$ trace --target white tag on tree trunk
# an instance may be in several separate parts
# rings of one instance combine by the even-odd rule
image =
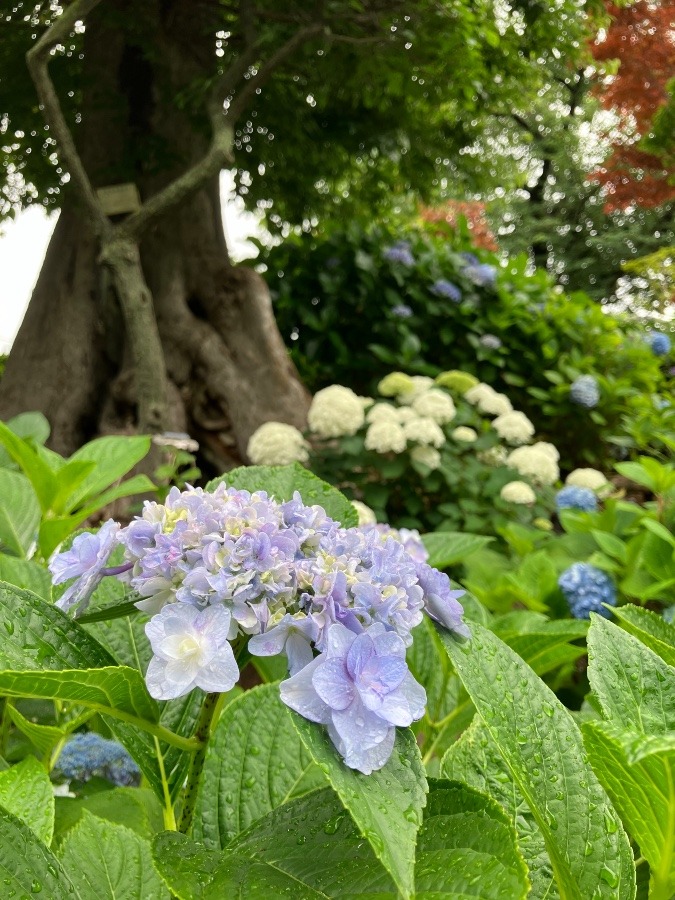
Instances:
[[[99,200],[103,208],[104,215],[111,216],[133,213],[140,209],[141,201],[137,186],[133,183],[124,183],[101,188],[96,191]]]

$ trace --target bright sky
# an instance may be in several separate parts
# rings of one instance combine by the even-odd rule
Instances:
[[[7,224],[0,235],[0,353],[8,353],[22,320],[47,249],[48,242],[57,220],[56,215],[48,217],[41,207],[34,206],[19,214],[15,220]],[[245,211],[241,198],[232,198],[232,180],[228,172],[221,175],[221,191],[225,229],[229,247],[234,261],[256,254],[256,247],[247,241],[248,236],[261,235],[257,217]]]

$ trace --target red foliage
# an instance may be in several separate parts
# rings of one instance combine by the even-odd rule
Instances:
[[[617,59],[621,62],[617,75],[601,90],[600,99],[604,107],[617,113],[626,127],[641,137],[647,135],[656,112],[667,100],[666,83],[675,76],[675,0],[638,0],[631,5],[619,8],[608,1],[607,8],[612,20],[604,40],[591,46],[592,52],[598,61]],[[632,206],[653,207],[675,198],[675,185],[668,184],[669,173],[659,157],[640,150],[636,143],[615,142],[611,154],[592,177],[603,184],[607,195],[606,210],[611,211]]]
[[[432,224],[442,222],[457,230],[461,216],[465,218],[475,247],[494,252],[499,249],[486,217],[485,204],[479,201],[462,201],[450,200],[437,207],[425,207],[420,210],[420,215],[424,221]]]

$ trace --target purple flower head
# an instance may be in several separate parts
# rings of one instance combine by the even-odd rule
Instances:
[[[463,607],[457,600],[466,592],[462,590],[452,590],[449,577],[445,573],[433,568],[426,563],[418,564],[418,573],[419,581],[424,593],[424,608],[428,615],[449,630],[463,637],[470,637],[470,631],[467,625],[462,621]]]
[[[107,739],[94,732],[74,734],[65,745],[58,759],[56,769],[66,778],[85,782],[94,776],[103,777],[119,786],[139,785],[141,774],[139,768],[123,746],[115,741]]]
[[[385,250],[382,256],[387,260],[393,262],[397,262],[407,267],[412,267],[416,262],[411,250],[411,246],[409,242],[401,240]]]
[[[231,626],[231,613],[224,605],[209,606],[201,612],[197,607],[188,604],[174,603],[166,606],[148,622],[145,629],[154,654],[147,671],[146,680],[149,692],[155,699],[166,700],[182,696],[197,687],[209,692],[225,692],[230,690],[238,680],[239,672],[228,638]]]
[[[592,375],[582,375],[577,377],[570,386],[570,399],[576,404],[586,408],[594,408],[598,403],[600,399],[600,391],[597,380]]]
[[[478,257],[474,254],[469,252],[463,252],[460,254],[466,265],[471,266],[476,266],[480,264]]]
[[[315,620],[303,614],[292,615],[286,612],[283,618],[270,628],[262,633],[254,635],[250,638],[248,645],[249,652],[255,656],[273,656],[285,652],[287,656],[290,674],[294,675],[307,665],[313,661],[312,644],[318,639],[319,626]]]
[[[410,318],[413,314],[413,310],[408,306],[404,304],[398,304],[393,307],[391,311],[393,315],[401,318]]]
[[[65,611],[75,606],[81,613],[85,610],[94,591],[106,573],[103,571],[117,543],[120,525],[112,520],[108,520],[95,534],[85,533],[77,536],[73,541],[70,549],[55,556],[49,564],[49,568],[54,584],[60,584],[72,578],[78,578],[62,595],[54,605]]]
[[[470,263],[463,269],[463,274],[475,285],[481,287],[493,287],[496,281],[497,268],[489,264],[481,263],[477,261]]]
[[[403,546],[405,550],[415,562],[426,562],[429,555],[426,549],[419,533],[416,529],[395,529],[387,524],[380,523],[375,525],[364,526],[360,529],[366,532],[372,529],[378,532],[381,536],[383,542],[390,537],[400,542]]]
[[[462,298],[462,294],[460,288],[450,281],[443,279],[439,279],[431,286],[430,291],[438,296],[444,297],[456,303],[460,302]]]
[[[426,693],[409,672],[405,659],[405,645],[399,637],[378,623],[358,636],[339,623],[329,628],[325,652],[291,678],[281,683],[280,690],[283,702],[306,718],[328,726],[328,734],[348,766],[366,774],[383,767],[392,753],[396,726],[407,726],[424,715]]]

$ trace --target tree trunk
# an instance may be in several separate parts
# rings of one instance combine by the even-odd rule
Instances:
[[[201,443],[206,459],[218,470],[243,461],[249,436],[264,421],[276,419],[303,427],[309,399],[288,356],[274,320],[269,293],[262,279],[250,269],[231,266],[223,233],[218,184],[217,179],[166,215],[143,238],[140,249],[144,277],[151,293],[169,381],[169,411],[166,427],[187,431]],[[33,408],[44,412],[52,426],[51,447],[67,454],[98,433],[133,430],[138,420],[136,381],[130,348],[113,282],[98,260],[100,247],[68,193],[32,298],[0,383],[0,418]],[[173,98],[195,78],[197,36],[191,45],[186,29],[195,17],[179,3],[165,3],[146,7],[160,52],[149,59],[119,30],[119,18],[107,19],[98,9],[87,24],[82,128],[76,133],[81,156],[95,187],[132,180],[146,199],[188,167],[203,151],[207,138],[201,123],[178,108]]]

